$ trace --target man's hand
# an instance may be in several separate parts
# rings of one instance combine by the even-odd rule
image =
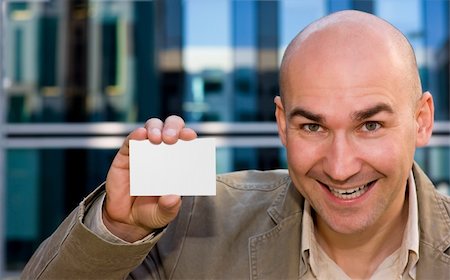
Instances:
[[[170,195],[158,197],[144,196],[146,197],[130,197],[130,190],[129,167],[129,140],[143,140],[147,139],[154,144],[159,144],[163,142],[167,144],[175,144],[179,139],[184,140],[194,140],[197,136],[196,132],[189,128],[185,128],[185,123],[179,116],[171,116],[166,119],[164,123],[159,119],[153,118],[147,121],[144,128],[139,128],[130,133],[124,142],[114,159],[108,173],[106,183],[106,198],[103,210],[103,221],[107,228],[115,235],[120,238],[129,242],[133,242],[143,238],[154,230],[165,226],[175,218],[181,206],[181,197],[174,195]],[[152,188],[152,182],[148,181],[148,187]]]

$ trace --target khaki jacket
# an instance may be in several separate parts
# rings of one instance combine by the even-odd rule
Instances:
[[[176,220],[154,239],[150,242],[132,245],[116,245],[104,241],[89,231],[82,223],[86,209],[102,190],[97,190],[84,200],[61,225],[53,235],[43,243],[30,260],[21,277],[25,279],[209,279],[301,279],[309,268],[303,263],[300,255],[302,214],[304,200],[292,184],[286,171],[246,171],[217,176],[217,197],[184,197],[181,211]],[[424,173],[415,165],[413,169],[417,187],[420,230],[420,257],[417,267],[417,279],[450,279],[450,198],[439,194]]]

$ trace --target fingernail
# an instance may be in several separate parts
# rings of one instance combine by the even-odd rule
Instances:
[[[154,129],[151,129],[151,134],[155,135],[156,136],[160,136],[161,134],[161,130],[156,128],[152,128]]]
[[[176,130],[174,129],[169,128],[164,130],[164,134],[167,136],[174,137],[172,136],[176,136]]]

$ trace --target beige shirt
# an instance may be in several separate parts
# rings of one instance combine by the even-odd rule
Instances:
[[[407,224],[404,233],[404,239],[400,248],[385,259],[376,270],[370,279],[374,280],[395,279],[415,279],[416,273],[415,269],[419,258],[419,235],[418,212],[416,188],[412,172],[408,178],[409,198],[409,214]],[[302,257],[304,262],[309,265],[308,273],[306,274],[304,279],[350,279],[340,267],[328,256],[317,242],[314,233],[314,225],[311,213],[311,207],[309,203],[305,201],[302,225]]]
[[[409,192],[409,214],[403,241],[402,246],[396,251],[382,262],[371,278],[372,280],[385,279],[415,279],[415,269],[419,256],[419,235],[418,218],[417,197],[414,179],[411,171],[408,181]],[[314,224],[312,219],[311,210],[309,203],[305,201],[302,226],[302,259],[311,267],[303,279],[350,279],[345,273],[323,250],[316,241],[314,234]],[[102,194],[95,202],[86,214],[84,221],[85,225],[95,233],[104,239],[110,242],[120,244],[131,244],[119,238],[114,235],[107,229],[102,220],[102,209],[104,198]],[[144,239],[134,242],[133,244],[145,242],[153,238],[153,234],[151,234]]]

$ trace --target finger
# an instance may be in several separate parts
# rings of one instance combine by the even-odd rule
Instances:
[[[150,142],[154,144],[160,144],[162,141],[162,130],[164,125],[162,121],[160,119],[156,118],[152,118],[148,120],[147,120],[145,124],[145,128],[147,129],[147,136]]]
[[[107,192],[111,193],[111,187],[117,194],[117,191],[122,198],[124,194],[129,194],[129,190],[125,187],[129,185],[126,183],[117,183],[124,180],[124,176],[128,176],[129,164],[129,140],[142,140],[147,139],[147,131],[142,127],[136,129],[130,133],[124,141],[121,147],[117,153],[114,159],[108,172],[106,182],[106,186]]]
[[[188,141],[192,140],[196,138],[197,138],[197,134],[193,129],[189,128],[183,128],[180,133],[179,137],[181,140]]]
[[[143,128],[141,127],[136,129],[130,133],[124,141],[117,154],[112,164],[117,167],[124,168],[128,168],[129,162],[128,158],[129,154],[129,141],[132,140],[145,140],[147,137],[147,131]]]
[[[185,125],[184,121],[181,117],[177,116],[170,116],[165,120],[162,135],[162,139],[164,143],[168,144],[172,144],[176,143],[179,138],[179,136],[181,132]]]

